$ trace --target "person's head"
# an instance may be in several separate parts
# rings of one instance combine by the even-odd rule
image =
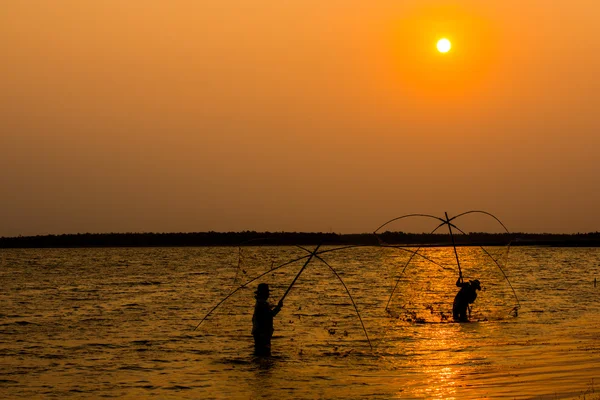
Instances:
[[[257,288],[255,292],[255,298],[257,299],[261,299],[265,300],[269,298],[270,292],[268,284],[264,283],[260,283]]]
[[[478,290],[482,290],[481,289],[480,281],[476,279],[469,282],[474,289]]]

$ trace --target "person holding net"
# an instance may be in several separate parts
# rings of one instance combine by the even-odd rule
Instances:
[[[252,334],[254,338],[255,348],[255,355],[263,357],[271,355],[271,340],[274,332],[273,323],[273,319],[280,311],[283,305],[283,299],[281,299],[277,305],[272,308],[268,301],[270,294],[269,286],[265,283],[260,283],[255,292],[256,303],[252,320],[253,325]]]
[[[461,288],[455,297],[453,304],[453,318],[455,322],[469,322],[469,315],[470,313],[469,304],[473,304],[477,297],[477,290],[481,290],[481,286],[479,280],[476,279],[468,282],[464,282],[461,274],[456,282],[456,286]]]

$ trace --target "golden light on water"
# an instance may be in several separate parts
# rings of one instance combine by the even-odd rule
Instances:
[[[441,38],[437,43],[437,48],[440,53],[445,53],[449,52],[452,46],[450,41],[449,40],[445,38]]]

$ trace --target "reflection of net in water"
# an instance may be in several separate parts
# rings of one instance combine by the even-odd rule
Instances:
[[[249,335],[256,286],[260,282],[268,282],[271,288],[271,303],[276,304],[282,294],[290,291],[281,313],[277,316],[278,324],[273,341],[286,340],[285,347],[301,354],[307,350],[303,348],[303,338],[310,338],[311,344],[342,353],[358,346],[371,345],[368,335],[375,338],[385,335],[390,326],[390,318],[413,323],[452,322],[452,303],[458,288],[455,284],[460,272],[465,279],[480,279],[483,288],[473,308],[471,319],[475,321],[497,320],[506,318],[510,310],[518,310],[518,300],[503,269],[507,262],[509,246],[483,247],[422,247],[392,246],[382,243],[380,247],[348,246],[315,250],[299,247],[240,247],[234,272],[226,286],[232,290],[208,313],[198,326],[218,307],[223,304],[220,313],[228,316],[229,323],[238,324],[232,334]],[[224,332],[226,323],[220,318],[215,318],[206,329]],[[447,215],[445,220],[432,216],[442,223],[433,232],[446,224],[460,233],[465,233]],[[454,244],[453,233],[451,229],[448,235]],[[239,296],[232,296],[238,292],[244,292]]]

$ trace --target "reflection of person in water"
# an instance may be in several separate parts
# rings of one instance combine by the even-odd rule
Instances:
[[[276,307],[272,308],[268,301],[270,293],[268,284],[264,283],[259,284],[255,293],[256,302],[252,320],[253,324],[252,334],[254,338],[255,346],[255,355],[260,356],[271,356],[271,340],[274,331],[273,324],[273,317],[278,314],[284,304],[281,299]]]
[[[469,322],[469,316],[467,312],[469,305],[473,303],[477,298],[477,294],[476,290],[481,290],[481,288],[479,280],[474,280],[464,283],[461,275],[455,285],[461,288],[455,297],[453,305],[453,315],[454,321],[461,322]]]

